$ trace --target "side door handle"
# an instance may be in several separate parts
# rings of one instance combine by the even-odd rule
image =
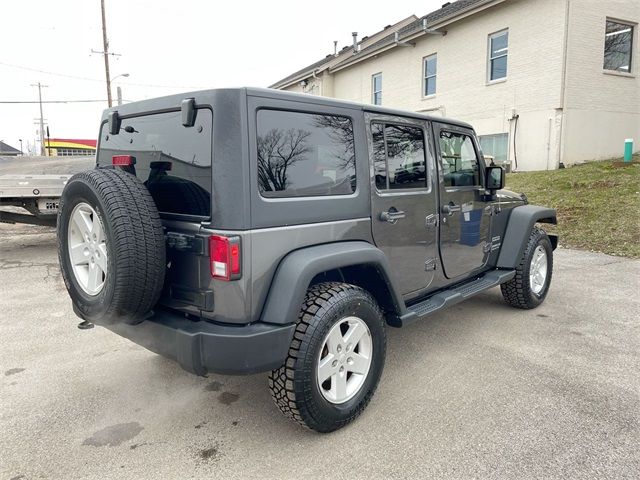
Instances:
[[[442,213],[450,216],[457,212],[461,211],[461,207],[460,205],[456,205],[452,202],[449,203],[442,206]]]
[[[398,211],[393,208],[388,211],[381,212],[379,218],[381,221],[385,221],[389,223],[394,224],[400,219],[405,218],[406,215],[404,211]]]

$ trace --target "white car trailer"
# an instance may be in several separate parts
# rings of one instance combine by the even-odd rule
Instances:
[[[50,226],[55,226],[58,210],[59,202],[63,189],[71,175],[0,175],[0,223],[21,223]],[[2,207],[14,207],[8,211]]]

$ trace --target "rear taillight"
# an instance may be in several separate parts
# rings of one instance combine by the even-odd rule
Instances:
[[[115,166],[132,166],[136,163],[135,161],[135,157],[134,157],[130,155],[116,155],[112,156],[112,164]]]
[[[213,278],[229,281],[238,279],[241,275],[241,258],[240,237],[230,237],[214,235],[209,237],[210,267],[211,274]]]

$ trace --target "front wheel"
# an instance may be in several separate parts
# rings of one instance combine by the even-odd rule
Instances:
[[[548,292],[553,270],[553,249],[549,238],[544,230],[534,226],[520,263],[516,269],[516,274],[514,278],[500,286],[505,302],[514,307],[524,309],[533,309],[543,302]]]
[[[276,404],[285,415],[308,428],[321,432],[329,432],[339,429],[355,419],[366,407],[374,393],[383,369],[386,349],[386,335],[383,315],[375,300],[369,293],[358,287],[343,283],[322,283],[311,287],[307,293],[287,358],[281,367],[272,371],[269,377],[269,386]]]

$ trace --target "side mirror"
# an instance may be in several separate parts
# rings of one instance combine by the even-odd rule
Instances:
[[[503,188],[505,184],[505,172],[503,168],[499,166],[488,166],[485,170],[485,189],[494,192]]]

